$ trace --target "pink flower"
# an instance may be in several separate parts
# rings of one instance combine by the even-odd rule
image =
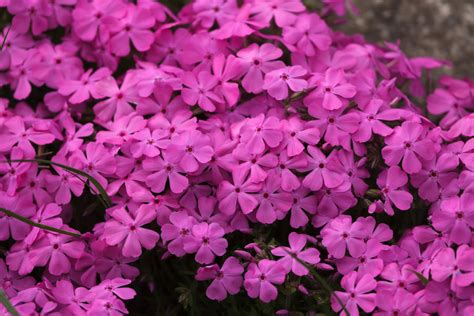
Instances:
[[[149,11],[130,5],[127,9],[127,15],[118,22],[111,26],[111,32],[115,34],[110,39],[110,43],[111,51],[118,56],[127,56],[130,52],[130,40],[139,52],[143,52],[149,50],[155,39],[154,33],[149,29],[154,26],[155,20]]]
[[[222,213],[228,215],[234,214],[238,203],[243,213],[247,214],[253,211],[258,204],[257,198],[252,193],[258,192],[262,188],[260,184],[253,183],[248,179],[246,180],[248,173],[239,171],[232,172],[233,184],[227,181],[223,181],[219,186],[217,192],[217,197],[219,201],[219,208]]]
[[[422,169],[422,165],[420,159],[430,160],[434,158],[436,153],[434,145],[430,139],[425,137],[425,131],[422,125],[418,123],[406,121],[400,126],[394,129],[393,133],[385,139],[386,146],[382,149],[382,154],[385,161],[389,166],[396,166],[402,159],[402,167],[404,171],[410,174],[417,173]]]
[[[365,251],[365,245],[363,241],[364,235],[365,233],[352,224],[352,220],[350,216],[344,215],[340,215],[328,223],[321,231],[322,241],[323,245],[327,248],[330,255],[337,259],[344,257],[347,248],[351,256],[357,258]]]
[[[7,296],[8,297],[16,297],[17,293],[23,290],[33,287],[35,283],[35,281],[32,277],[28,276],[26,277],[22,277],[18,276],[14,271],[9,271],[3,260],[4,259],[0,259],[0,286]]]
[[[170,142],[167,138],[166,132],[162,130],[157,129],[152,131],[146,128],[134,134],[133,137],[137,142],[132,145],[131,148],[132,154],[134,158],[139,158],[143,156],[143,155],[150,158],[154,158],[160,154],[160,149],[164,149],[168,146]]]
[[[421,171],[412,175],[411,176],[411,182],[414,187],[418,188],[418,193],[420,197],[429,201],[433,202],[437,200],[443,188],[447,186],[451,181],[457,177],[457,173],[453,170],[457,167],[458,163],[450,154],[443,154],[436,159],[426,161],[428,162],[423,161],[423,166]]]
[[[389,110],[379,112],[383,105],[383,101],[378,99],[374,99],[368,103],[363,112],[360,112],[361,116],[361,123],[359,128],[357,132],[353,135],[354,140],[361,142],[365,142],[369,141],[372,137],[373,133],[380,135],[384,137],[390,135],[393,130],[385,124],[380,121],[385,120],[391,121],[398,119],[398,115]]]
[[[213,150],[210,144],[209,137],[198,131],[189,131],[172,138],[171,144],[167,147],[166,151],[171,159],[177,162],[182,169],[187,172],[193,172],[197,171],[199,167],[199,163],[206,163],[210,161],[213,155]]]
[[[196,104],[204,110],[210,112],[214,112],[216,109],[216,103],[224,103],[223,99],[213,91],[218,83],[217,78],[207,71],[201,71],[196,75],[191,72],[184,73],[182,79],[184,86],[182,90],[182,97],[185,103],[189,105],[196,105]]]
[[[99,81],[95,85],[95,92],[94,97],[97,98],[108,98],[107,99],[98,103],[94,107],[94,111],[99,119],[104,122],[108,122],[112,117],[116,120],[131,114],[133,111],[131,104],[135,102],[137,98],[135,88],[135,82],[133,76],[129,75],[124,77],[124,79],[120,86],[120,88],[116,80],[112,77],[107,77]]]
[[[439,251],[434,258],[431,270],[431,274],[434,280],[441,283],[451,277],[451,287],[454,291],[458,287],[466,287],[474,283],[474,266],[472,262],[472,257],[474,254],[474,249],[466,245],[462,245],[455,251],[451,248],[444,248]]]
[[[348,99],[354,97],[356,93],[355,87],[347,82],[344,71],[340,69],[328,68],[324,75],[317,74],[312,77],[309,82],[309,86],[316,86],[316,89],[307,96],[304,101],[308,107],[311,114],[314,110],[314,104],[321,103],[323,108],[329,110],[336,110],[346,106],[348,103]]]
[[[282,100],[288,98],[288,87],[291,91],[298,92],[302,91],[308,87],[308,82],[300,77],[306,76],[307,70],[300,66],[291,66],[287,67],[281,68],[268,72],[265,76],[264,82],[262,88],[268,92],[271,96],[278,100]]]
[[[296,276],[303,276],[308,274],[310,272],[308,270],[300,261],[304,262],[309,265],[313,265],[317,264],[320,260],[320,254],[318,250],[314,248],[308,248],[304,250],[302,249],[306,246],[307,240],[306,235],[298,234],[294,232],[290,233],[288,238],[290,247],[276,247],[271,251],[274,256],[284,257],[278,260],[278,261],[286,270],[288,274],[291,270]]]
[[[442,201],[440,209],[435,211],[432,216],[433,227],[439,231],[448,232],[450,241],[459,245],[470,242],[472,237],[472,230],[474,227],[474,193],[466,192],[459,196],[452,196]]]
[[[280,129],[280,124],[277,118],[271,116],[267,118],[262,114],[254,118],[248,120],[241,130],[241,141],[245,143],[250,153],[255,154],[260,154],[264,151],[266,146],[273,148],[277,147],[283,139],[283,135]]]
[[[239,292],[243,282],[242,276],[244,269],[237,259],[234,257],[228,257],[223,264],[221,269],[217,264],[199,268],[196,275],[196,280],[202,281],[212,279],[213,281],[207,289],[206,292],[207,297],[213,300],[221,301],[225,299],[228,293],[234,295]]]
[[[263,91],[264,78],[264,74],[274,70],[282,68],[285,66],[283,62],[277,59],[281,57],[283,53],[280,49],[271,44],[266,43],[260,46],[254,43],[237,52],[237,60],[245,69],[245,74],[241,82],[242,85],[245,90],[250,93],[259,93]]]
[[[292,199],[290,194],[286,192],[282,192],[280,189],[280,180],[275,174],[271,174],[267,178],[262,187],[259,194],[257,195],[260,202],[258,207],[256,211],[256,219],[260,222],[266,224],[271,224],[276,220],[284,217],[290,208],[292,203]]]
[[[400,210],[408,210],[413,202],[413,197],[410,193],[403,189],[408,182],[408,178],[406,174],[397,166],[391,166],[388,170],[381,173],[377,179],[377,183],[381,191],[382,196],[384,199],[384,208],[386,213],[390,215],[394,214],[392,203]],[[371,212],[371,209],[368,211]]]
[[[308,108],[309,114],[317,119],[308,123],[308,126],[316,127],[320,129],[321,136],[324,136],[324,140],[331,145],[336,146],[341,146],[348,151],[352,151],[350,144],[351,140],[351,134],[352,134],[358,131],[360,124],[360,115],[355,112],[351,112],[344,114],[344,108],[342,107],[337,110],[329,111],[322,107],[322,105],[315,102],[314,105]]]
[[[54,235],[47,233],[42,238],[35,242],[32,246],[33,249],[30,254],[31,255],[31,259],[35,266],[43,266],[48,265],[48,271],[53,275],[58,276],[64,274],[69,273],[71,269],[71,259],[78,259],[82,254],[85,248],[85,244],[81,241],[72,241],[73,237],[62,235]]]
[[[10,236],[15,240],[23,240],[31,230],[31,226],[21,221],[6,215],[2,212],[0,212],[0,240],[4,241],[10,238]],[[31,200],[25,194],[13,197],[8,196],[6,193],[0,191],[0,207],[22,216],[28,218],[35,214],[35,207]]]
[[[244,286],[248,294],[252,298],[258,298],[263,302],[267,303],[276,299],[278,294],[275,284],[282,284],[285,280],[286,275],[285,268],[279,263],[268,259],[264,259],[256,263],[250,263],[246,273],[245,272]]]
[[[177,163],[171,161],[170,155],[165,152],[162,158],[158,156],[152,160],[148,159],[144,161],[143,166],[144,170],[154,172],[146,177],[146,183],[154,193],[159,193],[164,192],[167,181],[172,192],[177,193],[181,193],[189,186],[189,180],[180,173],[184,173],[184,171]]]
[[[179,211],[171,214],[169,218],[170,223],[168,223],[162,226],[162,238],[165,243],[169,252],[179,257],[185,255],[184,242],[190,235],[193,227],[197,222],[195,218],[187,214],[186,211]]]
[[[220,256],[224,255],[228,244],[226,239],[222,238],[224,235],[224,230],[219,224],[215,223],[207,224],[209,223],[203,223],[197,224],[192,227],[192,234],[185,237],[183,241],[183,249],[188,253],[192,253],[196,252],[195,260],[202,264],[208,264],[213,262],[216,255]]]
[[[122,207],[112,209],[109,213],[113,219],[106,222],[104,229],[104,238],[107,243],[108,244],[113,246],[123,242],[122,255],[129,257],[139,257],[142,252],[142,247],[149,250],[155,246],[159,238],[159,234],[149,229],[147,229],[140,227],[154,220],[156,214],[148,206],[142,206],[137,210],[135,215],[129,213]]]
[[[317,14],[313,13],[314,14],[303,14],[299,15],[294,25],[290,26],[291,24],[283,28],[283,39],[285,43],[294,46],[289,49],[300,52],[308,56],[314,56],[317,50],[323,51],[328,50],[332,40],[330,36],[329,29],[325,23]]]
[[[113,174],[116,170],[116,163],[114,158],[112,154],[100,143],[91,142],[86,145],[84,152],[79,150],[75,152],[71,158],[72,164],[78,163],[83,171],[94,177],[102,186],[107,186],[107,181],[104,176]]]
[[[317,147],[311,146],[307,148],[309,155],[307,170],[313,170],[303,179],[303,185],[313,191],[318,191],[324,186],[328,188],[334,188],[342,186],[347,189],[350,184],[344,176],[341,166],[335,161],[334,156],[327,158]]]
[[[252,4],[251,12],[253,13],[256,20],[269,24],[273,17],[277,26],[282,27],[293,24],[296,21],[302,16],[297,14],[305,11],[305,7],[300,0],[267,0],[263,1],[259,1]]]
[[[25,126],[25,121],[18,116],[16,116],[3,123],[9,134],[2,134],[2,141],[0,145],[0,152],[10,151],[15,144],[25,153],[35,152],[32,143],[38,145],[44,145],[53,143],[56,137],[48,131],[34,126],[29,127]]]
[[[416,306],[416,299],[414,295],[404,290],[401,290],[396,292],[388,291],[383,291],[377,292],[376,299],[376,304],[380,311],[374,313],[374,315],[379,316],[388,316],[396,314],[401,315],[410,315]]]
[[[305,212],[311,214],[315,214],[316,212],[317,198],[306,188],[301,187],[292,193],[292,201],[293,203],[290,212],[291,212],[290,221],[290,226],[295,229],[304,226],[308,223],[309,219]]]
[[[370,274],[363,275],[359,278],[357,272],[351,272],[343,277],[341,281],[341,285],[347,292],[335,291],[331,298],[331,305],[334,311],[338,312],[341,311],[341,315],[345,315],[345,312],[336,297],[337,296],[342,302],[345,308],[349,313],[351,315],[358,316],[359,312],[358,307],[360,307],[364,312],[369,313],[373,311],[376,306],[375,301],[376,297],[376,293],[368,293],[376,289],[377,283]]]
[[[110,70],[107,68],[101,68],[93,73],[93,69],[89,69],[89,70],[83,73],[79,79],[68,79],[64,81],[59,83],[59,87],[58,91],[61,95],[66,96],[70,96],[68,101],[73,104],[77,104],[88,100],[91,95],[96,98],[100,98],[97,93],[95,87],[96,83],[100,82],[106,78],[110,76]]]
[[[302,144],[315,145],[319,142],[320,138],[320,131],[315,127],[313,127],[306,123],[303,123],[302,120],[295,116],[291,116],[288,120],[282,122],[282,126],[286,132],[284,140],[286,143],[287,153],[290,158],[297,155],[304,151],[305,146]]]
[[[97,33],[102,40],[107,38],[109,33],[107,24],[110,23],[110,19],[115,19],[123,17],[127,11],[123,3],[118,3],[114,0],[96,1],[89,2],[85,1],[79,1],[79,3],[73,11],[73,29],[76,35],[81,39],[85,41],[90,41],[95,40]]]

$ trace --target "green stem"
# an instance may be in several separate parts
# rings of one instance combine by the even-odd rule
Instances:
[[[109,208],[112,204],[111,200],[106,191],[98,181],[94,177],[87,173],[81,170],[62,164],[42,159],[18,159],[16,160],[8,160],[8,162],[26,162],[44,164],[56,166],[79,175],[87,178],[98,190],[99,194],[102,198],[102,202],[106,208]]]
[[[38,228],[61,234],[67,235],[78,238],[81,238],[81,235],[79,234],[64,230],[60,229],[50,226],[38,223],[31,220],[6,209],[0,207],[0,211],[7,215],[25,223],[31,226],[38,227]]]
[[[286,252],[290,255],[302,265],[309,270],[311,274],[318,282],[329,295],[330,298],[333,294],[334,296],[342,308],[346,315],[346,316],[350,316],[350,315],[344,304],[331,287],[319,274],[313,267],[295,256],[291,253],[287,251]]]
[[[18,312],[9,300],[6,295],[2,289],[0,289],[0,301],[5,307],[8,312],[13,316],[20,316],[19,312]]]

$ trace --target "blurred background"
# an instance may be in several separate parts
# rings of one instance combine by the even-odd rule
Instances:
[[[337,28],[350,34],[361,33],[370,41],[380,43],[387,40],[393,42],[400,38],[402,48],[408,56],[431,56],[452,61],[453,69],[444,69],[444,72],[460,77],[467,76],[474,80],[474,0],[354,0],[360,12],[359,16],[349,14],[348,23]]]

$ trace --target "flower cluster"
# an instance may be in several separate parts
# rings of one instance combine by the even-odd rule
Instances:
[[[0,238],[4,252],[0,261],[0,286],[21,315],[119,315],[128,313],[124,303],[137,293],[129,287],[144,283],[142,259],[147,252],[165,263],[169,257],[192,257],[196,280],[206,282],[208,299],[221,301],[240,292],[267,303],[295,291],[308,303],[320,292],[306,282],[317,272],[336,282],[329,303],[334,311],[357,316],[360,311],[382,315],[472,315],[474,311],[474,184],[474,83],[443,76],[434,91],[424,91],[423,74],[448,63],[427,57],[408,58],[396,44],[374,45],[357,36],[347,36],[328,27],[325,17],[345,14],[346,0],[325,0],[321,15],[307,10],[300,0],[194,0],[175,15],[166,5],[150,0],[9,0],[0,2],[12,17],[0,38],[4,43],[0,56],[0,208],[17,214],[17,218],[0,211]],[[103,213],[98,190],[90,180],[60,166],[68,166],[92,176],[112,200]],[[39,163],[38,158],[54,163],[49,169]],[[277,308],[298,309],[281,303]]]

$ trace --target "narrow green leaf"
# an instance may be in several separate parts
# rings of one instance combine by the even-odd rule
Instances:
[[[331,287],[324,279],[316,270],[314,267],[308,264],[295,256],[291,253],[287,251],[288,254],[290,255],[302,265],[306,268],[308,269],[311,274],[318,282],[329,295],[329,297],[334,296],[342,308],[346,315],[346,316],[350,316],[350,315],[344,304]]]
[[[426,286],[429,282],[429,280],[423,275],[417,271],[413,270],[409,270],[412,272],[416,275],[421,282],[422,284]]]
[[[6,295],[2,289],[0,289],[0,301],[5,307],[8,312],[13,316],[20,316],[19,312],[18,312],[9,300]]]
[[[111,200],[106,191],[98,181],[94,177],[87,173],[81,170],[59,163],[53,162],[48,160],[40,159],[19,159],[17,160],[7,160],[10,162],[26,162],[50,165],[59,167],[63,169],[84,177],[88,179],[96,188],[98,191],[103,203],[106,208],[109,208],[112,204]]]
[[[6,209],[2,208],[0,208],[0,212],[2,212],[8,216],[9,216],[25,223],[31,226],[38,227],[38,228],[61,234],[67,235],[78,238],[81,238],[81,235],[76,233],[60,229],[50,226],[38,223],[31,220]]]
[[[0,48],[0,50],[3,50],[5,44],[11,28],[11,24],[7,31],[4,38]]]

